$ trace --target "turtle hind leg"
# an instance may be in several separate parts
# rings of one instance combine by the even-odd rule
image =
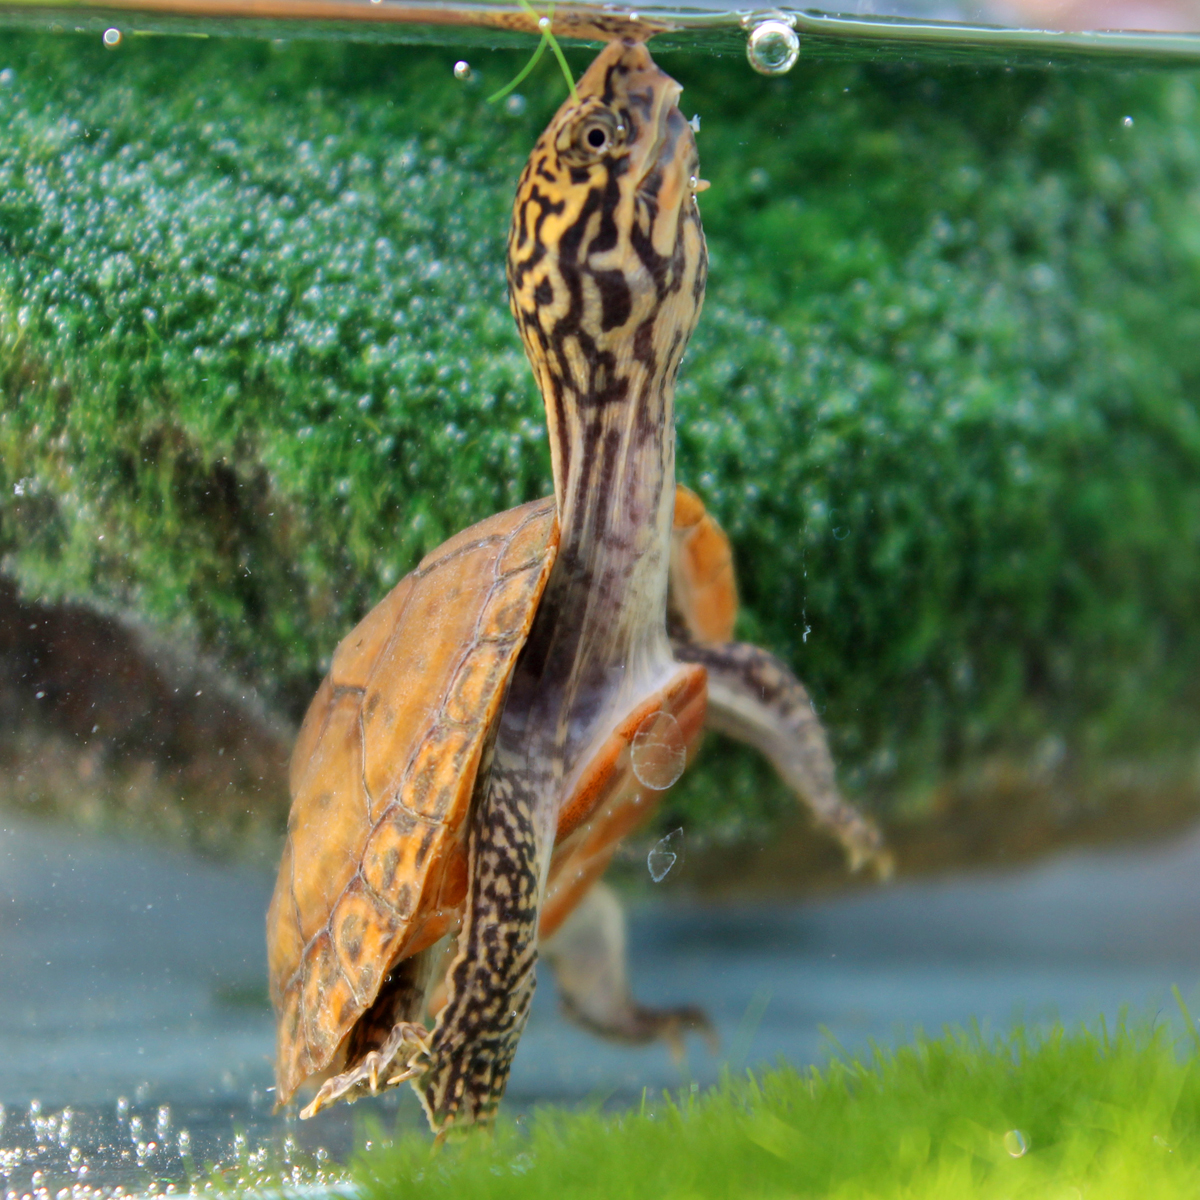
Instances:
[[[660,1039],[666,1042],[677,1062],[684,1056],[686,1032],[696,1032],[702,1035],[715,1054],[717,1047],[715,1031],[704,1011],[694,1006],[657,1009],[639,1005],[631,996],[627,978],[625,917],[618,898],[608,886],[597,882],[552,936],[543,943],[541,953],[554,972],[565,1014],[578,1025],[604,1038],[629,1044],[646,1044]]]
[[[553,777],[546,759],[505,750],[503,728],[489,772],[481,769],[468,841],[469,889],[455,956],[446,975],[447,997],[432,1034],[429,1050],[413,1083],[433,1130],[441,1137],[451,1128],[491,1122],[503,1095],[516,1049],[527,1019],[534,988],[543,859],[552,843]]]
[[[877,825],[842,798],[836,784],[834,765],[824,730],[804,687],[783,662],[762,648],[744,643],[699,643],[678,636],[671,641],[678,660],[703,665],[708,673],[708,703],[707,726],[756,748],[770,760],[781,777],[808,807],[818,825],[832,833],[844,846],[852,871],[869,864],[880,878],[889,878],[894,865]]]
[[[312,1101],[299,1115],[305,1120],[339,1100],[351,1103],[365,1095],[373,1095],[410,1077],[414,1070],[410,1064],[429,1051],[428,1030],[418,1020],[424,1002],[429,955],[424,953],[405,960],[394,967],[381,987],[376,999],[353,1027],[347,1039],[346,1069],[324,1083]]]

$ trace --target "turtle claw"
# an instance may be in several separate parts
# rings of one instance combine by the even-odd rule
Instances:
[[[418,1069],[412,1066],[412,1060],[430,1056],[429,1034],[424,1026],[408,1022],[399,1022],[380,1048],[369,1052],[352,1068],[325,1082],[312,1101],[301,1111],[300,1118],[307,1120],[339,1100],[351,1103],[367,1094],[379,1094],[379,1077],[385,1078],[385,1088],[416,1075]],[[405,1064],[399,1075],[391,1075],[398,1058]]]
[[[686,1033],[695,1032],[701,1036],[710,1052],[715,1056],[719,1051],[720,1045],[718,1036],[707,1014],[701,1009],[694,1006],[684,1006],[679,1008],[664,1010],[642,1010],[642,1019],[653,1022],[657,1027],[653,1036],[665,1042],[675,1064],[680,1066],[686,1059]]]

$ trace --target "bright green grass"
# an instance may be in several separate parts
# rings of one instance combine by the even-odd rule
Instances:
[[[619,1115],[539,1112],[522,1127],[506,1126],[491,1142],[478,1138],[431,1157],[427,1142],[414,1136],[362,1156],[355,1171],[368,1197],[541,1200],[587,1197],[668,1199],[797,1197],[980,1200],[1181,1197],[1200,1194],[1200,1076],[1192,1046],[1184,1053],[1165,1030],[1132,1032],[1123,1026],[1115,1034],[1080,1032],[990,1041],[959,1033],[803,1073],[784,1067],[674,1103]]]

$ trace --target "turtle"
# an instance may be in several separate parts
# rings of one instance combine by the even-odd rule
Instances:
[[[537,142],[518,183],[506,264],[510,303],[545,405],[555,494],[485,519],[436,548],[342,639],[298,733],[288,775],[293,805],[267,926],[271,997],[277,1016],[277,1103],[285,1104],[303,1084],[320,1087],[301,1115],[409,1081],[436,1135],[493,1121],[533,996],[539,948],[555,975],[567,1014],[596,1033],[634,1043],[711,1031],[703,1012],[690,1006],[656,1010],[635,1003],[627,983],[621,906],[600,880],[621,838],[644,822],[693,756],[706,723],[760,748],[856,861],[887,862],[879,831],[839,796],[824,734],[805,691],[788,668],[764,650],[731,641],[738,602],[729,542],[700,499],[674,482],[674,391],[678,367],[705,296],[707,256],[696,196],[702,190],[693,131],[676,104],[681,88],[654,63],[643,40],[615,37],[599,54]]]

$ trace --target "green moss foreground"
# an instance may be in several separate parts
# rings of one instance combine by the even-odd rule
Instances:
[[[1055,1031],[1037,1038],[1018,1035],[994,1041],[958,1034],[877,1053],[865,1062],[841,1061],[803,1073],[783,1067],[674,1102],[645,1104],[640,1112],[609,1114],[540,1110],[518,1125],[504,1121],[494,1140],[476,1137],[431,1156],[427,1138],[410,1133],[391,1143],[379,1129],[370,1134],[375,1148],[362,1152],[350,1172],[365,1197],[472,1200],[661,1197],[665,1200],[774,1200],[786,1197],[849,1200],[1015,1200],[1021,1196],[1049,1200],[1194,1196],[1200,1187],[1200,1075],[1193,1045],[1184,1054],[1165,1030],[1133,1033],[1121,1026],[1115,1034]],[[229,1168],[226,1183],[269,1185],[270,1176]]]
[[[1200,100],[1195,74],[1115,74],[804,63],[784,80],[761,81],[741,61],[673,55],[663,63],[685,83],[685,111],[699,111],[712,268],[709,301],[679,390],[680,476],[699,490],[734,538],[745,603],[740,632],[790,658],[824,709],[850,789],[903,798],[901,785],[1008,750],[1042,765],[1162,756],[1191,765],[1200,657],[1194,586],[1200,571]],[[512,188],[522,159],[563,91],[551,63],[526,82],[523,112],[482,101],[517,70],[521,55],[473,52],[477,86],[452,79],[453,50],[129,38],[112,54],[88,40],[5,34],[0,67],[0,553],[27,596],[76,598],[129,613],[216,660],[296,718],[339,637],[423,553],[466,523],[549,490],[541,410],[505,304],[502,258]],[[739,812],[769,815],[786,801],[751,760],[714,750],[675,810],[716,824]]]

